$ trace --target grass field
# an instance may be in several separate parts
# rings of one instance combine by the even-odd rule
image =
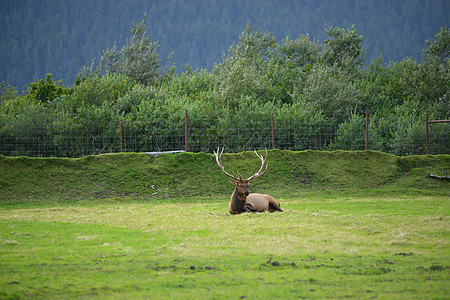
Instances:
[[[94,180],[109,172],[123,172],[110,167],[114,157],[90,158],[90,163],[62,160],[16,159],[2,158],[0,168],[20,168],[9,173],[0,172],[2,199],[0,210],[0,299],[40,298],[45,299],[89,298],[132,299],[287,299],[310,298],[403,299],[449,299],[450,276],[450,219],[448,182],[428,178],[421,173],[431,166],[440,171],[448,166],[448,156],[413,158],[399,162],[391,156],[380,156],[377,170],[369,169],[369,174],[383,173],[366,186],[354,183],[354,178],[361,177],[359,162],[377,159],[361,152],[362,159],[353,158],[354,169],[345,163],[353,153],[343,153],[343,169],[334,171],[329,165],[339,165],[338,154],[333,154],[330,162],[323,157],[331,154],[315,153],[326,171],[314,170],[306,163],[294,169],[292,185],[284,191],[280,182],[271,185],[285,212],[273,213],[230,215],[227,210],[231,186],[225,185],[223,195],[209,196],[193,195],[186,197],[178,195],[163,197],[139,194],[140,188],[152,182],[150,174],[144,174],[146,183],[125,180],[121,188],[133,190],[128,195],[121,190],[97,198],[101,185]],[[64,178],[72,164],[81,168],[97,189],[89,195],[85,184],[77,189],[63,186],[74,182],[73,178]],[[47,177],[60,179],[59,186],[50,188],[46,197],[44,189],[22,183],[39,171],[43,182]],[[183,194],[189,184],[189,180],[171,179],[167,175],[156,182],[169,183]],[[167,165],[161,161],[132,156],[116,156],[119,166],[132,159],[151,164]],[[282,168],[284,151],[271,164],[284,177],[292,171]],[[253,185],[263,190],[270,190],[270,177],[280,180],[274,171],[264,182]],[[193,157],[194,173],[201,171],[201,165]],[[307,163],[310,153],[298,154]],[[226,181],[218,172],[213,179]],[[150,187],[148,193],[161,192]],[[129,170],[137,167],[128,162]],[[330,174],[327,180],[321,172]],[[209,169],[210,162],[202,162]],[[228,163],[232,163],[234,157],[229,157]],[[129,178],[138,181],[132,173]],[[88,178],[80,178],[82,183]]]

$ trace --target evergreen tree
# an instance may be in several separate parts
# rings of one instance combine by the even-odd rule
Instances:
[[[103,53],[100,63],[100,68],[108,74],[112,74],[117,73],[125,75],[132,78],[145,85],[156,83],[161,76],[160,71],[161,65],[157,51],[159,47],[159,42],[152,42],[148,36],[146,36],[146,15],[145,13],[143,20],[139,23],[132,24],[131,31],[132,37],[127,40],[126,44],[121,50],[117,50],[117,46],[115,45],[111,48],[106,49]]]

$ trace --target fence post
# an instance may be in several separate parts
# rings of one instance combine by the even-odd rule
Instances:
[[[275,142],[274,127],[274,117],[272,112],[271,115],[271,125],[272,141],[272,149],[275,149]]]
[[[120,122],[120,152],[123,152],[123,119],[121,119]]]
[[[365,111],[366,121],[366,125],[365,142],[365,149],[366,151],[369,150],[369,111],[367,110]]]
[[[188,152],[188,112],[189,111],[185,110],[185,152]]]
[[[429,154],[429,121],[428,123],[429,119],[429,115],[427,112],[425,116],[426,120],[426,154]]]

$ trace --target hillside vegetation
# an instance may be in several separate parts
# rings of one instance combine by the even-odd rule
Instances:
[[[77,159],[65,158],[44,158],[8,157],[0,156],[0,188],[2,204],[35,201],[71,201],[93,199],[118,199],[153,200],[174,198],[222,196],[227,200],[233,189],[226,177],[217,166],[213,154],[199,153],[183,153],[176,155],[163,155],[159,157],[151,157],[144,154],[126,153],[96,156],[89,156]],[[450,167],[450,155],[400,157],[373,151],[334,151],[330,152],[312,151],[299,152],[274,150],[269,151],[268,170],[265,175],[251,182],[251,190],[255,192],[268,192],[277,197],[297,197],[316,192],[347,192],[352,194],[369,193],[432,194],[449,197],[449,181],[427,177],[427,171],[442,176]],[[259,160],[251,151],[234,154],[224,154],[223,161],[225,168],[230,171],[238,171],[244,176],[251,176],[259,167]]]
[[[190,64],[194,69],[203,68],[210,70],[237,38],[248,20],[264,31],[268,30],[281,39],[287,36],[294,39],[305,33],[320,41],[325,39],[324,29],[331,26],[350,27],[354,24],[367,38],[365,45],[369,46],[368,63],[382,54],[386,61],[398,62],[409,56],[419,61],[423,57],[421,51],[425,41],[438,31],[440,27],[449,25],[449,3],[445,0],[408,1],[400,0],[372,0],[363,2],[351,0],[334,1],[286,0],[282,1],[264,0],[193,1],[177,0],[156,1],[138,0],[57,1],[3,0],[0,4],[0,54],[0,80],[21,90],[23,86],[51,72],[56,79],[63,79],[65,85],[71,85],[81,67],[90,64],[92,59],[99,59],[103,50],[114,45],[122,46],[129,32],[129,25],[139,20],[146,11],[149,17],[148,31],[151,38],[159,42],[161,55],[164,59],[173,52],[172,59],[166,65],[175,65],[178,72],[182,72],[185,65]]]

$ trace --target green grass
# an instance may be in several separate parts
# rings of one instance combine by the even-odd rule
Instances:
[[[41,159],[0,157],[0,299],[52,298],[175,299],[252,299],[345,298],[448,299],[450,272],[449,239],[450,235],[449,182],[426,177],[426,171],[442,175],[449,166],[450,155],[401,157],[375,152],[269,151],[269,172],[251,183],[252,190],[272,193],[280,202],[284,213],[273,213],[230,215],[227,209],[232,187],[217,167],[211,154],[185,154],[152,158],[138,154],[101,155],[75,159]],[[238,170],[245,176],[258,168],[258,159],[250,152],[223,156],[226,170]]]
[[[284,213],[228,215],[226,200],[216,198],[206,199],[190,198],[177,201],[141,202],[90,201],[48,205],[0,209],[0,232],[1,250],[0,295],[6,298],[146,298],[265,298],[337,298],[349,296],[359,298],[446,298],[449,293],[449,221],[448,198],[434,197],[334,197],[330,199],[325,196],[311,200],[300,198],[280,199]]]

